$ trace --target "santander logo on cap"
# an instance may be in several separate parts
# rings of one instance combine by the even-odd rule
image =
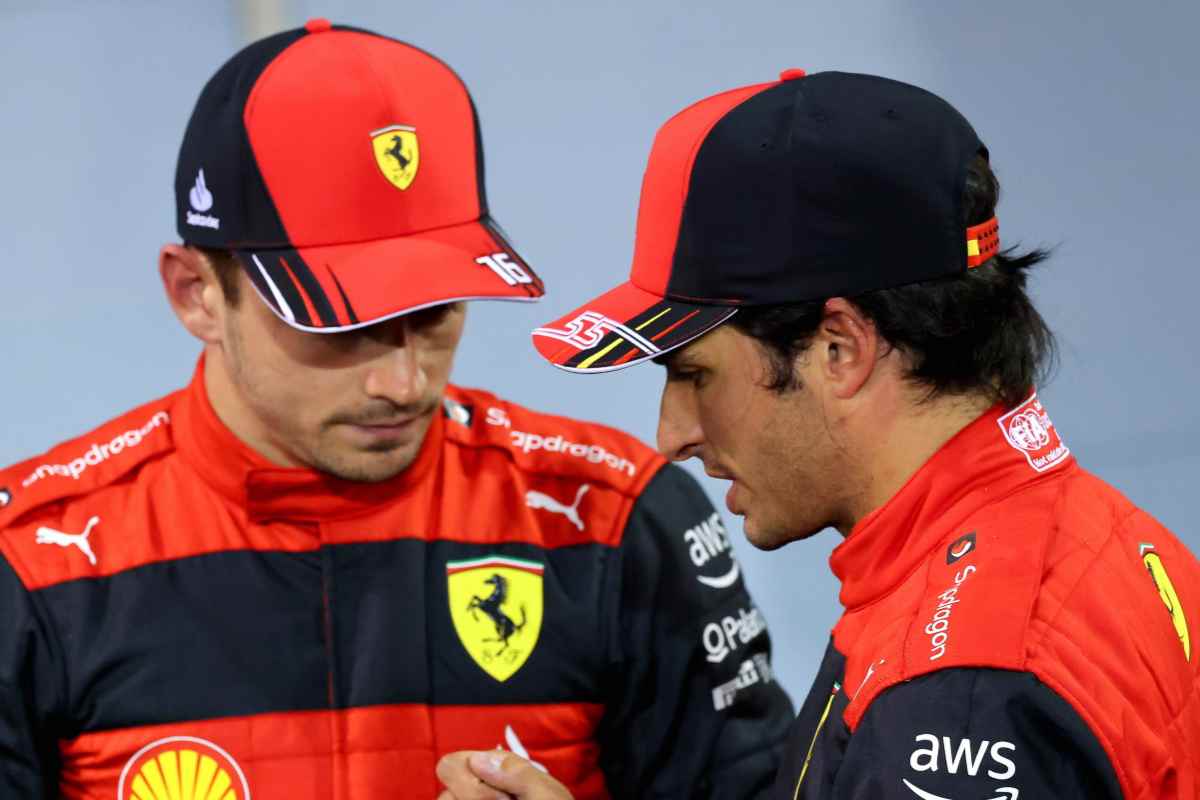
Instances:
[[[1007,442],[1015,449],[1024,454],[1030,466],[1039,473],[1046,471],[1060,464],[1070,455],[1070,451],[1060,438],[1051,420],[1034,392],[1026,401],[999,418],[998,423]]]
[[[187,221],[189,225],[215,229],[219,229],[220,225],[219,218],[203,213],[209,211],[213,207],[214,199],[207,186],[203,169],[200,168],[196,180],[188,195],[191,208],[187,214]]]
[[[189,192],[189,200],[193,209],[199,212],[209,211],[213,204],[213,198],[211,193],[207,187],[204,174],[202,167],[198,173],[197,179],[195,184]]]

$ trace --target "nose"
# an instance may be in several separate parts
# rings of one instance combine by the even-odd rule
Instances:
[[[666,381],[661,397],[659,421],[657,431],[657,444],[659,452],[664,456],[674,461],[682,461],[692,457],[698,457],[703,443],[703,433],[696,407],[694,394],[689,383]]]
[[[428,387],[429,379],[421,357],[420,338],[411,335],[407,323],[401,318],[394,321],[393,335],[389,337],[383,352],[375,359],[367,373],[365,390],[369,397],[385,399],[398,406],[409,406],[421,401]]]

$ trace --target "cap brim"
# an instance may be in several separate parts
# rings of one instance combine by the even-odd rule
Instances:
[[[736,313],[736,308],[729,306],[701,305],[682,302],[645,291],[632,283],[627,282],[531,333],[534,346],[543,357],[559,368],[574,372],[600,372],[620,369],[654,358],[689,342],[724,322]]]
[[[290,326],[307,332],[330,333],[357,329],[431,306],[458,301],[483,299],[533,301],[545,294],[542,281],[517,254],[495,226],[483,220],[406,236],[360,243],[280,249],[244,249],[234,250],[262,299]]]

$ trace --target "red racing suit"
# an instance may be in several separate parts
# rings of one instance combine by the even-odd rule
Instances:
[[[772,795],[780,800],[1109,800],[1195,800],[1200,794],[1200,565],[1176,537],[1110,486],[1078,467],[1035,395],[1012,411],[995,408],[966,428],[936,453],[889,502],[862,520],[830,557],[845,607],[809,696],[798,715]]]
[[[694,481],[634,439],[609,428],[531,412],[484,392],[451,387],[416,460],[406,472],[383,484],[355,484],[306,470],[274,468],[240,442],[215,417],[198,373],[191,387],[128,413],[94,432],[0,474],[0,797],[118,798],[122,800],[435,798],[435,763],[445,752],[503,747],[528,756],[582,797],[758,797],[769,788],[792,715],[790,702],[771,674],[766,626],[746,590],[718,517]]]

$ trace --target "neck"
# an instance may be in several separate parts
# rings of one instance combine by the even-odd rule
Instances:
[[[858,452],[866,454],[856,468],[850,485],[860,487],[847,503],[847,517],[837,528],[845,536],[866,516],[888,502],[929,459],[952,438],[982,415],[993,403],[986,398],[971,396],[937,398],[921,402],[914,398],[899,399],[891,412],[875,416],[856,433]]]
[[[210,347],[206,348],[204,368],[205,389],[210,403],[219,420],[241,441],[258,454],[277,466],[290,467],[303,466],[292,458],[281,448],[276,446],[256,422],[256,417],[246,405],[229,372],[229,366],[220,347]]]

